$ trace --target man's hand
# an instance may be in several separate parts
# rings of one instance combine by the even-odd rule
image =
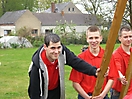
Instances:
[[[95,73],[96,77],[100,71],[100,69],[99,67],[96,71],[96,75]]]
[[[119,71],[118,70],[119,75],[119,79],[123,85],[129,84],[128,83],[128,82],[125,77],[126,76],[122,76],[124,75]]]
[[[109,73],[109,68],[110,70],[109,66],[104,76],[105,77],[107,77]]]
[[[104,76],[104,77],[108,76],[109,70],[109,66],[108,68]],[[99,67],[96,71],[96,77],[100,71],[100,69]]]
[[[123,76],[120,78],[119,79],[123,85],[127,85],[128,83],[128,82],[125,77],[126,76]]]
[[[104,97],[100,95],[96,96],[95,96],[91,99],[103,99]]]
[[[84,99],[92,99],[92,96],[89,96]]]

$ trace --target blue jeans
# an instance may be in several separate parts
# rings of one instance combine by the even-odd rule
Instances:
[[[111,89],[111,95],[110,99],[119,99],[120,94],[121,93],[114,90],[115,89]]]
[[[84,99],[79,93],[78,95],[78,99]],[[105,99],[109,99],[108,94],[105,94],[107,95],[103,98]],[[92,93],[88,93],[89,96],[92,96]]]

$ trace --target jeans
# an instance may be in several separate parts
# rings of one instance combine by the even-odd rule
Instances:
[[[58,86],[58,87],[52,90],[48,90],[48,98],[46,99],[60,99],[60,86]]]
[[[111,89],[111,95],[110,99],[119,99],[120,94],[121,93],[114,90],[115,89]]]
[[[78,95],[78,99],[84,99],[79,93]],[[108,94],[105,94],[107,95],[103,98],[105,99],[109,99]],[[88,93],[89,96],[92,96],[92,93]]]

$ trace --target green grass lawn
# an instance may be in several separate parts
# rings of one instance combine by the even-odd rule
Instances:
[[[28,70],[31,60],[32,54],[38,49],[36,48],[27,48],[23,49],[0,49],[0,63],[1,61],[0,70],[0,99],[29,99],[28,96],[27,91],[29,78],[28,77]],[[77,94],[76,91],[72,88],[72,84],[70,80],[69,82],[69,76],[71,68],[70,66],[65,66],[65,81],[66,95],[66,99],[76,99]],[[82,45],[69,45],[68,48],[74,52],[75,52],[76,55],[80,53],[81,51]],[[105,45],[100,45],[104,48],[105,48]],[[116,47],[118,46],[117,44]]]

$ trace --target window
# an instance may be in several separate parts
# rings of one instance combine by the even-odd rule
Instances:
[[[32,34],[38,34],[38,29],[32,29]]]
[[[4,30],[4,36],[10,35],[11,34],[11,30]]]
[[[45,29],[45,34],[50,33],[54,32],[53,31],[53,29]]]
[[[72,11],[74,11],[74,8],[72,8]]]
[[[68,11],[70,11],[70,8],[68,8]]]

